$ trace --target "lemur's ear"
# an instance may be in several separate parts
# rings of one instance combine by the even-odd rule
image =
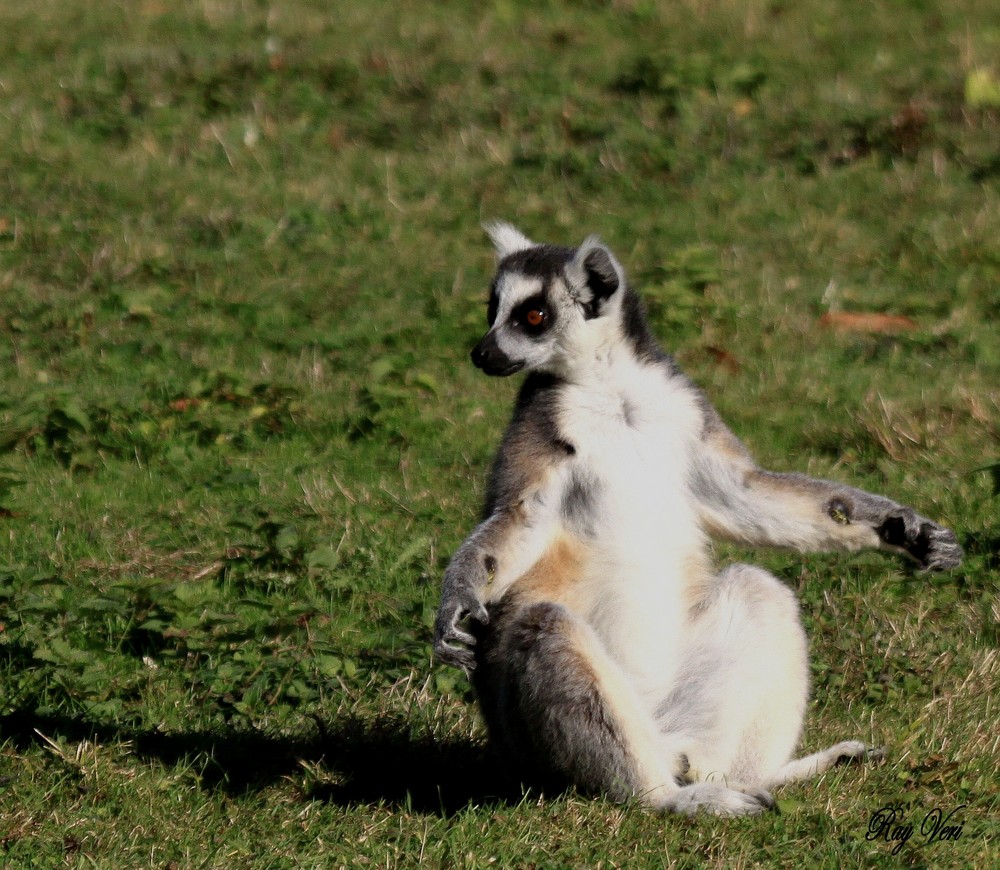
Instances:
[[[525,236],[511,224],[503,221],[494,221],[483,224],[483,228],[494,245],[498,259],[501,260],[510,255],[531,248],[536,244]]]
[[[625,284],[624,270],[611,251],[600,240],[597,236],[589,236],[576,251],[566,270],[572,292],[583,306],[589,319],[598,316],[607,300]]]

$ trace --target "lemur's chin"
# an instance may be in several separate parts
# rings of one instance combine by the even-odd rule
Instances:
[[[503,367],[490,366],[486,365],[480,365],[479,368],[487,375],[493,377],[507,377],[516,373],[524,369],[526,364],[522,361],[518,361]]]

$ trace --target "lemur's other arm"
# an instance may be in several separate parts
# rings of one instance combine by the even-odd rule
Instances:
[[[525,498],[498,508],[476,528],[454,555],[445,572],[440,603],[435,623],[435,655],[444,663],[471,669],[475,668],[474,635],[462,625],[468,619],[485,625],[490,621],[486,603],[497,598],[539,560],[551,542],[555,528],[544,508],[549,493],[539,499],[536,492],[529,490]]]
[[[473,635],[462,627],[463,622],[470,618],[484,624],[488,622],[488,613],[485,606],[483,592],[498,568],[494,553],[502,549],[505,539],[511,534],[513,522],[505,513],[495,513],[481,524],[465,541],[452,558],[445,572],[440,603],[435,622],[434,653],[440,662],[472,670],[475,666],[475,656],[472,648],[476,642]]]
[[[962,552],[954,532],[889,499],[835,482],[815,479],[800,474],[767,472],[757,466],[744,446],[711,411],[705,431],[703,448],[694,459],[691,471],[691,489],[706,530],[714,536],[748,544],[791,548],[801,551],[846,550],[878,548],[905,553],[924,569],[945,570],[961,564]]]
[[[462,626],[468,618],[486,625],[489,619],[485,604],[488,586],[496,595],[536,562],[550,542],[554,528],[552,507],[559,502],[558,465],[575,452],[573,447],[560,439],[551,418],[553,379],[533,373],[522,385],[512,420],[506,432],[493,467],[482,521],[458,549],[445,571],[441,599],[435,623],[434,653],[440,662],[470,669],[475,668],[474,636]]]

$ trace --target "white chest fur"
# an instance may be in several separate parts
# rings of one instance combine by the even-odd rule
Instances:
[[[662,666],[662,655],[669,651],[671,637],[679,638],[684,613],[678,605],[693,568],[702,564],[705,543],[691,505],[686,481],[688,458],[699,434],[701,417],[692,391],[658,366],[642,364],[630,358],[563,389],[556,421],[562,437],[576,448],[569,475],[580,492],[580,531],[588,538],[592,557],[581,578],[589,591],[587,619],[607,645],[615,658],[638,677]]]
[[[686,478],[691,450],[697,440],[702,420],[693,393],[686,385],[670,377],[661,367],[629,361],[627,365],[609,367],[604,376],[567,386],[562,393],[556,420],[561,436],[576,449],[572,471],[592,483],[597,535],[609,538],[602,543],[646,541],[637,553],[650,548],[662,550],[675,538],[687,539],[694,521],[688,498]],[[661,530],[652,540],[645,532],[653,528]],[[628,551],[637,549],[631,546],[620,554],[624,560]],[[673,528],[679,529],[677,537],[669,531]]]

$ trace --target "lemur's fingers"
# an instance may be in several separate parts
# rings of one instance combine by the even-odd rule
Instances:
[[[436,619],[434,636],[435,648],[439,645],[451,643],[457,640],[470,644],[474,644],[475,640],[472,635],[461,630],[457,625],[464,619],[465,613],[464,609],[459,606],[452,608],[441,608]]]
[[[471,647],[476,644],[476,640],[473,635],[456,627],[453,627],[447,631],[436,641],[436,645],[449,646],[453,646],[457,644],[467,647]]]
[[[455,619],[458,621],[468,618],[475,622],[485,625],[489,623],[489,613],[486,607],[480,599],[470,591],[467,595],[463,596],[460,603],[461,609],[461,614]]]
[[[464,642],[475,643],[472,635],[461,631],[457,626],[465,620],[469,619],[484,625],[489,623],[489,614],[484,604],[470,592],[466,594],[458,594],[441,603],[435,623],[435,640],[439,639],[445,636],[461,634]]]
[[[441,663],[470,670],[474,669],[476,665],[475,653],[471,647],[475,644],[475,640],[472,636],[460,631],[456,631],[437,640],[434,646],[435,658]]]
[[[881,540],[889,546],[904,550],[925,570],[945,570],[959,566],[963,553],[954,532],[920,516],[909,508],[900,508],[888,515],[876,529]]]
[[[945,570],[957,567],[961,563],[963,556],[963,551],[957,540],[956,534],[949,529],[930,523],[926,523],[923,534],[927,542],[927,549],[923,562],[924,566],[930,570]],[[931,527],[928,531],[926,527]]]
[[[472,670],[475,666],[475,656],[473,649],[477,639],[469,632],[462,629],[459,625],[468,618],[485,625],[490,619],[485,607],[470,590],[464,590],[445,601],[439,610],[435,626],[435,634],[434,649],[437,660],[443,663]]]

